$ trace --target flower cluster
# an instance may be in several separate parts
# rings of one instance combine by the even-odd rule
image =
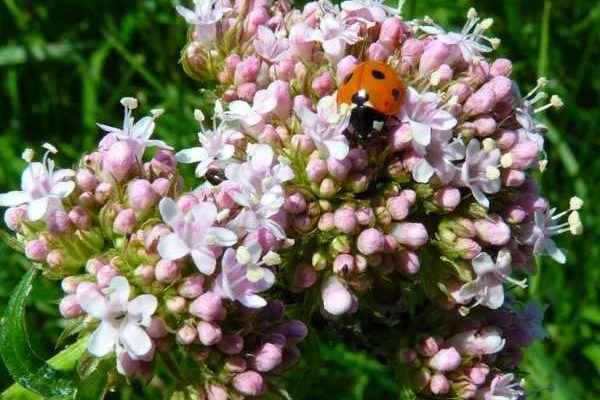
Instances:
[[[308,332],[303,322],[288,319],[283,300],[319,310],[341,330],[351,325],[369,351],[385,357],[408,377],[412,390],[441,398],[518,399],[525,394],[517,370],[522,348],[543,335],[541,308],[534,303],[519,304],[507,290],[526,287],[527,275],[535,272],[534,256],[544,254],[563,264],[566,256],[552,238],[561,232],[581,233],[580,199],[573,196],[566,211],[557,213],[541,195],[530,173],[544,170],[544,126],[535,120],[535,114],[563,104],[555,95],[543,106],[545,79],[523,97],[511,77],[511,61],[487,58],[500,42],[485,35],[493,23],[470,10],[462,32],[447,32],[429,19],[408,21],[378,0],[347,0],[336,6],[326,0],[308,3],[301,11],[284,2],[196,0],[192,10],[179,5],[176,10],[191,25],[189,41],[182,54],[184,68],[193,78],[216,81],[216,100],[209,128],[203,111],[196,110],[199,146],[178,151],[151,137],[160,109],[135,122],[131,116],[138,100],[124,97],[125,114],[122,129],[99,125],[106,133],[97,150],[85,156],[75,170],[56,170],[50,155],[57,150],[49,144],[42,163],[34,162],[32,151],[27,151],[21,191],[0,195],[0,205],[9,206],[4,219],[24,245],[25,252],[50,278],[61,278],[65,294],[59,309],[78,335],[89,335],[88,350],[91,357],[114,357],[119,374],[147,377],[162,371],[156,364],[165,364],[173,379],[190,382],[202,398],[219,399],[264,395],[271,377],[294,365],[300,355],[297,345]],[[353,104],[337,104],[336,89],[362,61],[381,61],[393,67],[407,87],[406,101],[375,138],[352,134]],[[180,176],[181,164],[194,164],[199,187],[186,189]],[[145,154],[150,146],[157,149],[149,162]]]

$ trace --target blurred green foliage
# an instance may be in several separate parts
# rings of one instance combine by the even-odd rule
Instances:
[[[178,64],[179,52],[185,41],[187,27],[174,11],[174,0],[121,1],[113,0],[68,1],[2,0],[0,4],[0,192],[16,187],[23,164],[19,155],[25,147],[38,148],[45,141],[58,145],[62,152],[58,161],[62,165],[73,163],[81,152],[91,149],[99,137],[96,121],[117,125],[122,116],[118,99],[126,94],[140,98],[143,113],[158,106],[168,110],[158,123],[157,136],[179,147],[194,144],[196,128],[191,111],[203,103],[200,85],[186,77]],[[429,15],[444,25],[460,29],[469,7],[476,7],[481,14],[496,19],[492,32],[503,40],[498,54],[514,61],[514,76],[525,92],[533,87],[538,76],[547,76],[550,80],[549,90],[562,96],[566,105],[560,112],[548,112],[546,121],[551,129],[546,139],[550,168],[539,178],[546,196],[559,207],[566,207],[570,196],[575,193],[587,201],[582,214],[586,230],[582,237],[558,239],[561,245],[572,251],[565,267],[544,259],[540,264],[540,274],[530,281],[529,295],[549,304],[545,318],[550,338],[533,346],[527,353],[523,366],[531,391],[530,398],[561,400],[600,398],[600,209],[596,205],[600,198],[600,192],[595,185],[600,181],[600,68],[600,3],[592,0],[478,0],[407,0],[404,7],[404,15],[409,18]],[[304,364],[285,381],[297,398],[378,399],[394,397],[393,377],[384,366],[349,347],[333,334],[311,339],[304,350],[312,361]],[[55,353],[53,345],[62,328],[57,324],[56,304],[61,295],[55,284],[40,280],[29,313],[32,340],[40,355],[48,357]],[[0,243],[0,311],[22,273],[27,262]],[[140,388],[128,387],[117,399],[139,399]],[[0,364],[0,390],[12,381]]]

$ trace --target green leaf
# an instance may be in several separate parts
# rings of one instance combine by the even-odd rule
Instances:
[[[57,370],[33,353],[29,340],[25,320],[25,306],[32,288],[32,283],[38,271],[35,267],[31,267],[16,288],[12,295],[6,308],[5,313],[0,323],[0,352],[6,368],[17,383],[32,392],[44,397],[53,398],[71,396],[75,393],[75,384],[71,376],[64,371]]]

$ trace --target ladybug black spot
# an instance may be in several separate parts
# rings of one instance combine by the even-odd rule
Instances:
[[[344,77],[343,83],[346,84],[352,79],[353,75],[353,73],[348,74],[345,78]]]
[[[400,93],[397,88],[396,90],[395,88],[393,89],[392,90],[392,95],[394,99],[394,100],[398,100],[398,98],[400,94]]]
[[[382,80],[385,79],[385,74],[381,71],[374,69],[371,71],[372,77],[378,80]]]

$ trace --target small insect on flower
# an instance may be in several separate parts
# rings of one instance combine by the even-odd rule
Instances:
[[[371,139],[377,136],[382,129],[387,118],[397,113],[404,103],[406,98],[406,86],[392,67],[385,63],[373,61],[367,61],[360,64],[344,78],[338,89],[337,100],[338,105],[345,104],[353,106],[350,125],[354,135],[360,140]]]

